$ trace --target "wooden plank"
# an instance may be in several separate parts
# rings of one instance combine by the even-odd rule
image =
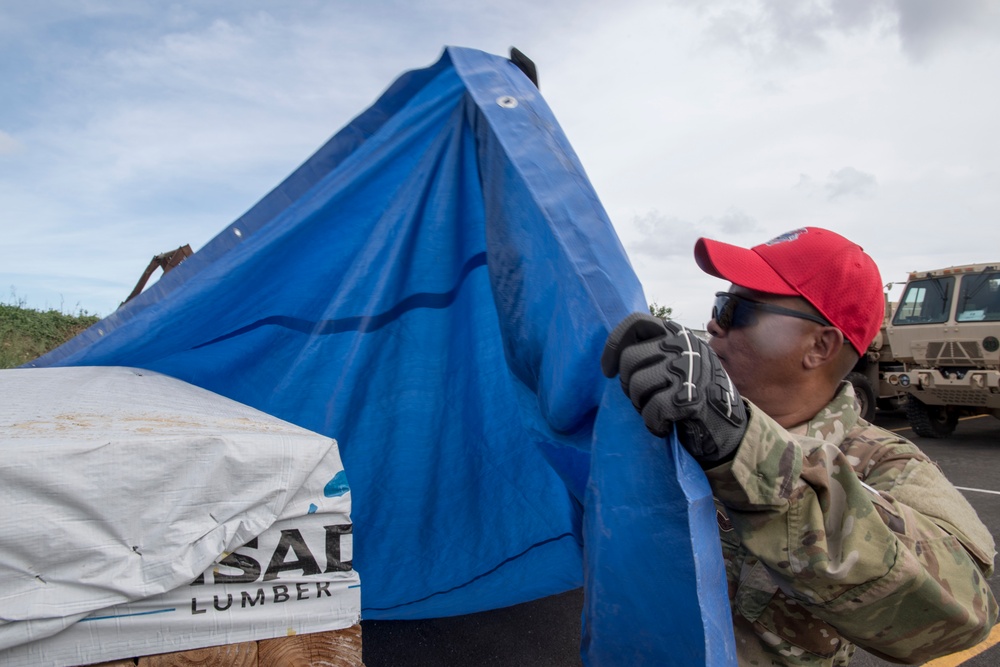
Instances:
[[[364,667],[362,661],[362,640],[360,623],[342,630],[314,633],[259,641],[258,667]]]
[[[138,667],[258,667],[258,649],[257,642],[238,643],[172,653],[166,653],[141,657],[138,662]]]
[[[146,656],[135,659],[119,660],[94,664],[87,667],[364,667],[362,660],[362,633],[360,623],[346,629],[234,644]]]

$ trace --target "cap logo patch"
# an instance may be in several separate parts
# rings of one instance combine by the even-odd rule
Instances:
[[[782,234],[766,242],[767,247],[768,246],[776,245],[784,242],[793,241],[799,237],[800,235],[808,233],[808,230],[804,228],[800,228]]]

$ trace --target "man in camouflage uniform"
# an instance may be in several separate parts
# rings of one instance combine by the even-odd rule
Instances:
[[[678,325],[642,314],[631,315],[610,334],[601,363],[606,376],[620,375],[623,388],[654,435],[665,436],[675,428],[681,444],[702,464],[714,492],[740,665],[848,665],[856,645],[895,662],[917,663],[970,647],[984,639],[997,619],[998,606],[987,584],[995,554],[993,539],[966,500],[915,445],[860,418],[852,387],[843,379],[880,329],[883,318],[882,282],[875,264],[859,246],[827,230],[805,227],[749,249],[700,238],[695,249],[696,261],[707,273],[731,281],[730,292],[718,293],[706,344]]]

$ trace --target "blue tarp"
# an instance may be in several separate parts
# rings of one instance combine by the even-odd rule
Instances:
[[[368,619],[412,619],[475,613],[585,586],[583,658],[589,665],[729,665],[736,661],[712,496],[703,474],[675,443],[650,436],[617,385],[600,374],[599,357],[608,331],[628,313],[646,309],[642,288],[579,161],[536,88],[511,61],[474,50],[448,47],[436,65],[402,75],[381,97],[253,208],[147,291],[34,365],[123,365],[158,370],[337,439],[352,491],[356,568],[361,575],[363,616]]]

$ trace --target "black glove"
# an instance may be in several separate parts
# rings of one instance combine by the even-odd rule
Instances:
[[[619,373],[623,390],[641,414],[648,430],[660,437],[667,437],[676,423],[679,441],[699,462],[710,463],[725,460],[734,453],[746,430],[748,418],[744,404],[716,355],[705,342],[683,327],[643,313],[633,313],[620,323],[608,337],[601,360],[603,374],[610,378]]]

